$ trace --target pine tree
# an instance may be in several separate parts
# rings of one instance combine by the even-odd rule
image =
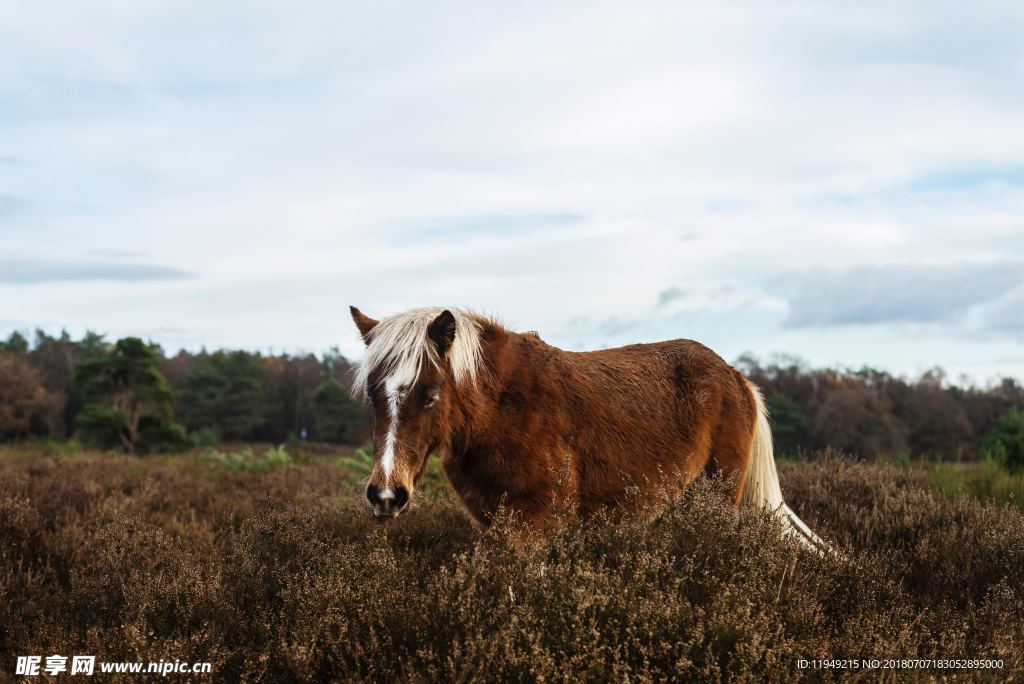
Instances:
[[[129,453],[178,448],[187,445],[187,438],[182,427],[173,421],[171,392],[159,368],[158,349],[130,336],[119,341],[110,349],[96,352],[79,363],[76,369],[76,382],[83,394],[85,405],[75,422],[83,439],[89,445],[101,448],[119,447]]]

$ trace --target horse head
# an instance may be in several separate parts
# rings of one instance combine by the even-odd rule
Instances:
[[[474,381],[480,354],[480,324],[467,314],[439,308],[417,309],[377,321],[351,306],[352,317],[367,348],[364,358],[355,371],[354,391],[373,407],[373,426],[374,464],[364,493],[375,516],[381,519],[393,518],[407,511],[417,482],[425,469],[430,455],[447,446],[450,441],[454,395],[466,381]]]

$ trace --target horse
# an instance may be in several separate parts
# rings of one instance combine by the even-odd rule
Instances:
[[[783,521],[785,530],[813,549],[827,547],[784,502],[775,463],[767,410],[760,390],[709,348],[692,340],[681,339],[586,352],[565,351],[545,343],[536,332],[514,333],[495,319],[464,308],[421,307],[375,320],[353,306],[350,314],[366,347],[364,356],[354,367],[352,393],[373,407],[374,463],[364,493],[374,517],[385,521],[406,512],[431,454],[440,453],[443,471],[471,520],[485,530],[503,506],[532,529],[547,530],[556,507],[567,506],[578,516],[650,507],[702,474],[722,476],[730,484],[727,494],[735,504],[750,503],[769,509]]]

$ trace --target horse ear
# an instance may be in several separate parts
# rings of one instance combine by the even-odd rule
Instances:
[[[358,329],[365,343],[369,344],[369,334],[373,328],[380,322],[365,315],[355,306],[350,306],[350,312],[354,322]]]
[[[456,320],[452,313],[448,310],[443,310],[429,325],[427,329],[427,335],[435,344],[437,348],[439,356],[444,356],[454,341],[456,332]]]

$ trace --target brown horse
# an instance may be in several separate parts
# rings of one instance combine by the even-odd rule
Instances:
[[[377,518],[390,518],[405,512],[430,454],[440,452],[444,471],[472,519],[485,528],[502,504],[538,529],[547,527],[553,507],[565,502],[581,514],[642,507],[658,499],[653,492],[678,489],[702,473],[724,475],[732,484],[736,503],[749,502],[775,510],[797,536],[812,547],[823,544],[783,502],[765,407],[759,389],[707,347],[691,340],[677,340],[590,352],[567,352],[546,344],[536,333],[514,333],[491,318],[460,309],[420,308],[374,321],[352,306],[351,315],[368,348],[355,372],[354,393],[374,405],[374,463],[365,494]]]

